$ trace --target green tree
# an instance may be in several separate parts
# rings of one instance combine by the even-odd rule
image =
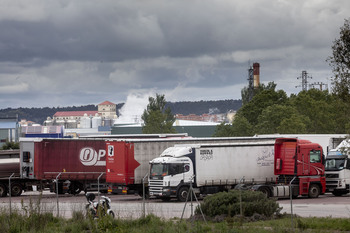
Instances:
[[[253,91],[253,97],[261,92],[261,91],[266,90],[275,90],[277,84],[276,84],[273,82],[269,82],[266,87],[265,84],[259,84],[258,88],[254,88]],[[242,101],[243,105],[247,104],[249,101],[249,92],[248,87],[244,87],[241,91],[241,93]]]
[[[258,118],[264,109],[275,104],[280,104],[282,105],[286,103],[288,99],[287,94],[282,90],[275,91],[275,89],[268,89],[260,92],[260,93],[253,97],[253,99],[248,103],[244,105],[239,109],[237,113],[240,114],[247,119],[250,124],[255,127],[255,126],[258,122]]]
[[[18,142],[14,142],[7,140],[6,139],[6,143],[2,145],[1,149],[4,150],[19,149],[21,148],[19,148],[19,144]]]
[[[164,95],[156,94],[156,98],[149,97],[149,103],[143,114],[141,118],[144,122],[144,126],[142,128],[142,132],[146,134],[159,133],[175,133],[175,129],[173,128],[173,124],[175,121],[175,117],[171,112],[170,108],[165,108],[166,102]]]
[[[334,111],[335,107],[339,107],[335,104],[337,98],[326,91],[321,91],[317,89],[311,89],[308,91],[303,91],[298,93],[298,95],[292,95],[290,98],[290,104],[296,108],[298,114],[306,117],[310,120],[307,125],[307,132],[316,134],[325,133],[335,133],[336,125],[338,124],[337,120],[339,116],[340,116],[338,112]],[[344,125],[341,127],[344,128]]]
[[[217,126],[215,130],[215,134],[212,136],[219,137],[230,137],[249,136],[253,136],[254,134],[253,127],[248,121],[246,118],[240,115],[236,115],[235,118],[234,122],[231,124],[227,124],[223,123]]]
[[[245,117],[238,114],[235,118],[234,122],[232,124],[232,128],[233,136],[253,136],[254,134],[254,132],[253,127]]]
[[[340,34],[339,38],[335,39],[333,42],[332,51],[332,55],[327,59],[332,69],[334,76],[332,77],[332,81],[333,87],[332,91],[339,96],[343,100],[348,102],[350,99],[350,19],[345,19],[344,25],[340,29]]]
[[[280,127],[281,123],[284,119],[290,118],[296,111],[297,110],[293,107],[291,106],[281,105],[276,104],[266,107],[258,117],[258,123],[256,126],[256,132],[259,134],[270,134],[279,133],[278,131],[278,127]]]
[[[216,126],[214,135],[212,136],[217,137],[231,137],[236,136],[233,133],[232,124],[227,124],[223,122],[224,123],[220,123],[222,124]]]
[[[309,123],[309,119],[304,116],[293,114],[290,117],[282,119],[279,126],[277,128],[277,132],[281,134],[304,134],[308,133],[307,130],[307,124]]]

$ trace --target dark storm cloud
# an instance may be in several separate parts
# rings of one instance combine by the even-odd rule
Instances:
[[[73,105],[97,103],[106,99],[116,102],[125,101],[128,95],[137,92],[146,93],[163,92],[168,100],[233,99],[240,98],[240,91],[247,83],[247,69],[254,61],[261,64],[261,78],[263,82],[275,81],[279,89],[284,89],[289,93],[296,92],[297,78],[303,69],[315,74],[314,79],[326,82],[331,75],[329,67],[325,60],[330,54],[332,41],[338,36],[340,27],[348,16],[350,2],[345,0],[325,1],[308,0],[304,1],[271,0],[237,1],[227,0],[211,1],[207,0],[199,1],[162,1],[158,0],[142,1],[116,1],[102,0],[97,2],[84,0],[70,1],[61,0],[51,1],[38,0],[30,1],[15,1],[5,0],[0,3],[0,73],[0,108],[11,106],[38,106]]]

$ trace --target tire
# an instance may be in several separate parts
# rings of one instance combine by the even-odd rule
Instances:
[[[188,194],[189,190],[190,189],[186,186],[182,186],[179,190],[177,196],[178,201],[183,202],[185,202],[187,199]]]
[[[71,194],[76,195],[80,194],[83,188],[81,184],[77,182],[78,183],[72,183],[70,187],[70,190],[69,190]]]
[[[108,215],[112,217],[113,218],[115,218],[115,215],[113,211],[111,209],[108,213]]]
[[[319,185],[315,184],[311,184],[309,187],[308,197],[311,198],[317,198],[320,194],[320,189]]]
[[[341,196],[347,194],[347,192],[342,190],[335,190],[331,193],[335,196]]]
[[[13,183],[12,185],[11,183],[11,196],[20,196],[22,194],[23,190],[23,188],[21,184],[17,183]]]
[[[0,197],[6,197],[7,195],[7,188],[5,184],[0,183]]]
[[[260,188],[259,191],[263,193],[267,198],[270,198],[271,196],[271,191],[268,189],[270,188],[264,187]]]

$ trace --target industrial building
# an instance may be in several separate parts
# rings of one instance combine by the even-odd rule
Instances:
[[[190,136],[195,137],[212,137],[215,132],[216,126],[221,123],[213,122],[196,121],[184,120],[176,120],[173,125],[176,131],[176,133],[187,133],[189,137]],[[120,135],[135,134],[142,134],[142,125],[139,123],[125,123],[123,124],[115,124],[111,129],[111,135],[115,135],[122,134]]]
[[[18,116],[14,116],[16,117],[0,117],[0,147],[2,147],[6,142],[7,141],[14,142],[18,142],[19,136],[19,131]]]
[[[46,126],[64,126],[65,129],[74,129],[78,128],[82,129],[97,128],[103,126],[108,127],[112,126],[114,121],[117,117],[116,110],[116,104],[109,101],[105,101],[102,103],[98,104],[98,111],[61,111],[54,114],[52,118],[48,117],[44,124]]]

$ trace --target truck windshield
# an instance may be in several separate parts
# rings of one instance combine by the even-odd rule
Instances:
[[[326,159],[326,163],[325,168],[326,171],[339,171],[344,169],[345,159]]]
[[[321,161],[321,151],[317,150],[314,150],[310,151],[310,162],[313,163],[320,163]]]
[[[152,164],[151,167],[151,176],[160,176],[173,175],[180,174],[186,172],[188,172],[190,168],[190,165],[187,163],[172,163],[168,164]]]
[[[151,176],[164,176],[168,174],[168,168],[167,164],[152,164],[151,167],[151,173],[150,171]]]

